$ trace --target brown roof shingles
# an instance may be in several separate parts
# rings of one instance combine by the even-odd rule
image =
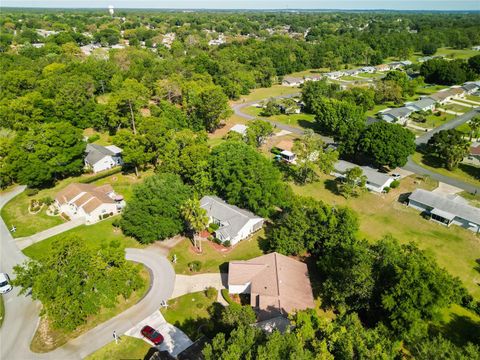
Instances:
[[[73,203],[78,207],[82,207],[86,213],[90,213],[104,203],[114,203],[114,200],[107,195],[109,193],[113,191],[113,188],[108,184],[97,187],[90,184],[73,183],[68,185],[68,186],[57,193],[56,200],[60,204],[68,203],[77,197],[78,197]]]

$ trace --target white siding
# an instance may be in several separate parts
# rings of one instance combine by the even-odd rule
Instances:
[[[250,293],[250,283],[245,283],[247,284],[237,285],[229,285],[228,288],[230,294],[237,294],[246,293]]]

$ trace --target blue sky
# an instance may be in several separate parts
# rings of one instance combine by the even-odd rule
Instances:
[[[40,1],[36,0],[2,0],[1,5],[7,7],[64,7],[75,8],[86,7],[105,8],[109,5],[113,5],[118,8],[217,8],[230,9],[234,8],[263,9],[275,8],[275,9],[296,8],[323,9],[385,9],[408,10],[480,10],[480,0],[420,0],[416,1],[408,0],[321,0],[221,0],[129,0],[47,0]]]

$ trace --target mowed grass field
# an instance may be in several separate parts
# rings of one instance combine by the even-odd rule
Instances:
[[[236,103],[253,101],[265,99],[272,97],[282,96],[287,95],[293,94],[300,93],[300,89],[296,87],[292,87],[279,85],[273,85],[272,87],[266,88],[260,88],[252,90],[249,95],[244,96],[238,101]]]
[[[398,202],[398,197],[403,193],[411,192],[415,187],[419,186],[432,189],[431,184],[414,184],[416,178],[410,177],[402,180],[401,188],[393,190],[388,194],[379,195],[371,193],[366,193],[357,198],[346,199],[334,192],[334,180],[330,177],[322,176],[322,180],[317,183],[301,186],[292,185],[295,192],[300,195],[307,196],[338,206],[347,206],[351,208],[358,214],[360,225],[359,235],[371,241],[376,241],[389,233],[403,243],[416,242],[420,248],[427,250],[437,259],[438,263],[453,275],[458,276],[473,295],[480,300],[480,272],[475,269],[479,266],[475,261],[480,258],[480,239],[470,231],[454,226],[447,228],[427,220],[422,217],[418,211]]]
[[[243,109],[244,114],[245,113],[253,116],[257,116],[261,119],[266,119],[284,124],[286,125],[303,128],[311,128],[315,126],[314,121],[315,115],[302,113],[300,114],[293,114],[287,115],[283,114],[279,115],[275,115],[268,117],[262,117],[260,114],[262,109],[254,106],[250,106]]]
[[[111,342],[85,358],[85,360],[111,360],[134,359],[144,359],[145,357],[152,347],[148,343],[141,339],[136,338],[127,336],[121,336],[118,345],[114,342],[112,337],[112,342]]]

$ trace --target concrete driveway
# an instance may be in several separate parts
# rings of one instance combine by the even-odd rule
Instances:
[[[152,342],[142,336],[141,329],[146,325],[148,325],[160,332],[164,337],[164,342],[156,347],[160,350],[165,350],[175,357],[181,352],[187,348],[193,343],[188,336],[176,327],[167,322],[159,310],[158,310],[140,322],[125,333],[125,335],[142,339],[152,346],[155,346]]]
[[[176,275],[175,282],[175,286],[171,298],[175,298],[189,293],[202,291],[209,287],[213,287],[219,290],[226,288],[228,276],[228,274],[224,273],[205,273],[207,274],[190,275]]]

